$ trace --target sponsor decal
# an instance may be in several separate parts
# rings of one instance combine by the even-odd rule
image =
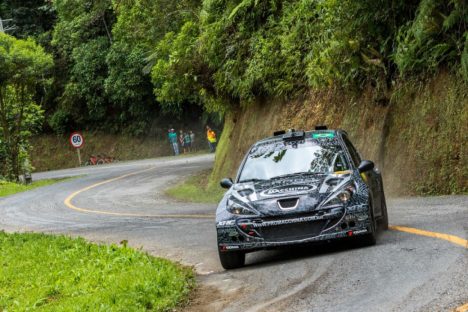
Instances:
[[[235,220],[228,220],[226,221],[221,221],[217,223],[217,226],[220,227],[229,226],[233,226],[235,224]]]
[[[335,137],[334,133],[330,132],[326,133],[314,133],[312,134],[312,138],[316,139],[323,138],[333,138]]]
[[[368,206],[366,205],[354,205],[356,206],[351,206],[347,208],[348,212],[354,212],[352,213],[361,212],[367,212],[368,210]]]
[[[357,234],[366,233],[367,231],[367,229],[365,229],[361,230],[353,231],[353,234]]]
[[[298,193],[312,191],[318,188],[314,185],[287,185],[289,186],[276,187],[268,189],[262,192],[261,193],[262,196],[275,196],[285,194],[294,193]]]
[[[231,245],[227,245],[225,246],[226,250],[228,250],[239,249],[240,247],[241,246]]]
[[[255,228],[267,227],[272,226],[290,224],[307,222],[321,220],[325,219],[325,217],[323,216],[307,216],[309,217],[304,217],[292,219],[286,219],[282,220],[270,221],[259,223],[252,223],[252,226]],[[332,215],[327,215],[326,218],[328,218],[341,215],[340,213],[336,213]]]

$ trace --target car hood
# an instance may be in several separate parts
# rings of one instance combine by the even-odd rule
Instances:
[[[239,183],[233,185],[230,195],[240,201],[245,203],[256,210],[263,215],[275,215],[305,213],[314,210],[333,193],[352,180],[352,170],[343,172],[330,174],[308,175],[293,176],[274,179],[266,181]],[[297,205],[294,209],[284,209],[277,203],[279,201],[298,198]]]

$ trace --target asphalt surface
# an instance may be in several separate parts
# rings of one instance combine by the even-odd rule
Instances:
[[[33,179],[78,176],[71,180],[0,199],[0,228],[9,231],[36,231],[81,236],[96,242],[117,243],[126,239],[132,247],[140,247],[154,255],[166,257],[194,267],[199,274],[200,289],[195,293],[193,304],[185,309],[192,311],[452,311],[468,302],[468,249],[445,240],[391,230],[381,233],[376,246],[363,248],[348,242],[319,246],[305,246],[291,249],[264,251],[248,254],[246,268],[224,272],[218,261],[214,221],[215,205],[176,202],[164,196],[164,190],[184,177],[212,166],[213,155],[204,155],[184,158],[162,158],[33,174]],[[390,224],[449,234],[467,240],[468,224],[468,196],[442,196],[387,199]],[[65,205],[67,197],[72,207]]]

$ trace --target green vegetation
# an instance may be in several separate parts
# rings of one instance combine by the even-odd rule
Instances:
[[[54,56],[52,75],[54,82],[50,88],[38,89],[34,99],[46,113],[42,130],[62,134],[75,129],[142,136],[155,128],[162,129],[177,121],[182,124],[195,119],[202,123],[231,118],[233,124],[244,109],[261,102],[266,108],[280,110],[276,105],[287,105],[310,94],[320,99],[328,92],[344,94],[348,107],[358,111],[366,109],[365,102],[389,111],[404,84],[416,88],[443,73],[468,86],[468,3],[463,0],[364,0],[360,1],[312,0],[132,0],[28,0],[1,2],[0,13],[1,18],[13,18],[17,28],[9,32],[17,38],[32,37]],[[221,141],[217,161],[230,166],[238,161],[222,152],[230,146]],[[362,101],[354,101],[365,92],[370,96]],[[385,154],[386,144],[379,144],[380,154]],[[243,148],[239,142],[233,155]],[[389,122],[390,114],[382,117]],[[315,106],[315,101],[306,105]]]
[[[191,270],[162,259],[153,257],[125,246],[121,247],[114,245],[106,246],[87,243],[83,238],[73,239],[63,236],[54,236],[39,234],[7,234],[0,231],[0,310],[22,311],[38,309],[42,311],[169,311],[186,300],[189,292],[194,284],[193,274]]]
[[[186,180],[166,190],[166,194],[174,198],[182,201],[202,203],[218,203],[221,199],[225,192],[219,185],[213,185],[207,186],[211,170],[207,170],[190,177]]]
[[[28,157],[29,147],[28,140],[31,135],[40,125],[43,112],[41,106],[36,103],[35,98],[37,88],[44,87],[49,82],[44,77],[52,66],[52,57],[45,53],[44,49],[32,40],[20,40],[0,32],[0,158],[1,162],[0,175],[9,180],[18,181],[20,173],[31,170],[24,164]]]
[[[186,0],[179,1],[159,0],[152,1],[88,0],[28,0],[7,2],[0,6],[0,16],[14,18],[18,27],[10,32],[21,39],[32,35],[55,56],[54,87],[45,97],[47,124],[56,132],[66,132],[72,128],[104,129],[108,131],[141,134],[148,129],[151,119],[164,114],[181,117],[201,114],[200,105],[205,111],[223,114],[229,110],[266,97],[291,99],[310,90],[321,90],[332,85],[360,89],[369,84],[375,89],[375,99],[384,103],[388,100],[388,92],[400,77],[432,75],[441,68],[448,68],[468,80],[468,18],[466,1],[460,0],[375,0],[371,1],[299,0]]]
[[[49,185],[67,180],[68,178],[61,178],[57,179],[46,179],[32,182],[32,183],[27,185],[11,182],[0,180],[0,197],[6,196],[34,189],[40,187]]]
[[[164,105],[170,105],[175,102],[192,101],[197,98],[210,110],[225,111],[266,97],[281,98],[290,98],[311,90],[321,90],[330,86],[337,86],[360,89],[369,84],[375,88],[375,100],[384,103],[388,102],[388,91],[401,76],[428,74],[436,71],[441,67],[448,67],[468,79],[465,63],[468,56],[467,39],[467,26],[468,18],[466,2],[457,0],[448,1],[434,0],[412,1],[401,0],[393,1],[380,0],[368,1],[301,0],[289,1],[272,0],[266,1],[242,0],[207,0],[202,3],[199,20],[188,20],[177,34],[169,34],[158,46],[159,55],[161,59],[153,69],[152,76],[158,100]],[[177,91],[178,99],[168,90],[168,86]]]

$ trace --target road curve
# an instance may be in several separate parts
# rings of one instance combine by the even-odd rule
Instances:
[[[118,243],[127,239],[132,247],[140,247],[154,255],[166,257],[196,267],[201,287],[188,311],[454,311],[468,306],[468,248],[452,242],[449,238],[462,243],[467,239],[468,223],[468,196],[419,197],[388,200],[389,219],[394,229],[381,234],[375,247],[359,248],[345,243],[252,253],[247,256],[246,268],[225,272],[220,266],[217,256],[214,222],[215,205],[179,203],[164,197],[164,189],[194,172],[212,167],[213,158],[210,154],[183,158],[163,158],[34,174],[33,179],[75,176],[79,178],[0,199],[0,228],[9,231],[37,231],[81,236],[94,241]],[[400,231],[409,228],[417,231]]]

